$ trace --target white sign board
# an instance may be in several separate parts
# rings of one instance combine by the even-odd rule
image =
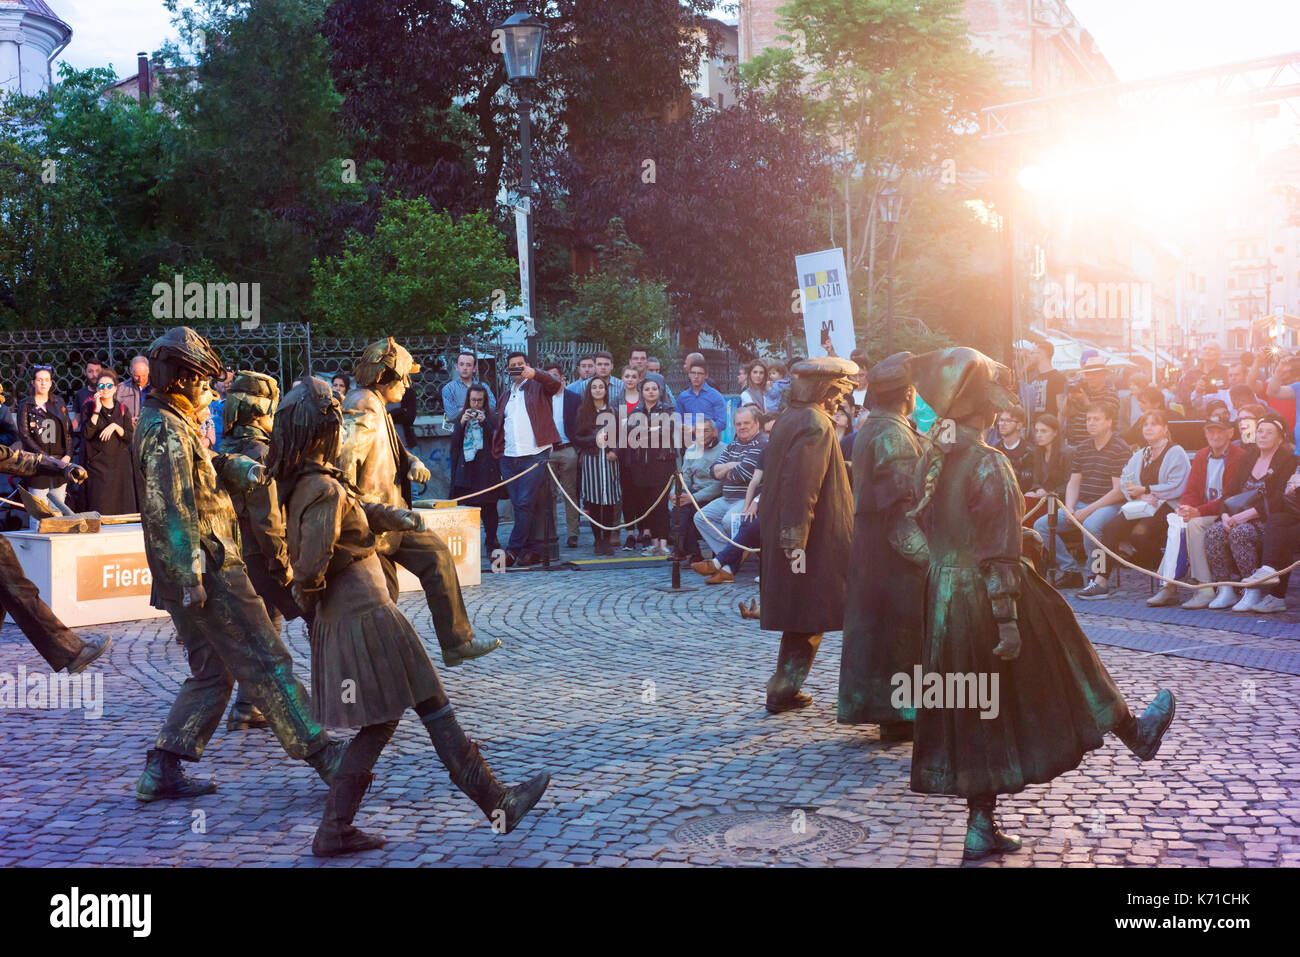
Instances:
[[[856,344],[843,249],[835,248],[796,257],[796,268],[803,311],[808,357],[820,357],[829,354],[821,344],[828,334],[836,356],[848,359]]]
[[[518,259],[520,271],[521,301],[526,322],[533,316],[531,290],[529,279],[529,259],[531,254],[529,236],[530,203],[528,197],[521,197],[515,207]]]

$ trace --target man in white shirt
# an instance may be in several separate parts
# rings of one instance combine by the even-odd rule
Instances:
[[[555,424],[551,397],[562,390],[559,380],[547,372],[531,369],[523,352],[513,352],[506,358],[510,384],[502,393],[497,402],[497,427],[493,440],[493,456],[499,459],[502,478],[509,481],[507,487],[514,514],[514,522],[506,550],[506,566],[538,564],[542,544],[537,534],[541,523],[534,520],[542,483],[551,481],[546,467],[553,446],[561,441]]]

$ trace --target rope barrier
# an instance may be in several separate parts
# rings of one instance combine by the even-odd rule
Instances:
[[[637,518],[613,527],[604,525],[596,521],[590,514],[586,512],[569,496],[548,462],[547,467],[553,480],[563,495],[566,501],[576,509],[581,515],[585,516],[590,524],[606,531],[616,531],[639,524],[653,512],[673,484],[671,479],[650,507],[644,514]]]
[[[1261,588],[1272,587],[1273,580],[1292,571],[1300,566],[1300,559],[1265,579],[1253,582],[1209,582],[1192,584],[1164,576],[1141,567],[1125,559],[1105,545],[1053,494],[1050,498],[1057,498],[1059,510],[1089,539],[1106,554],[1122,565],[1147,576],[1160,581],[1165,584],[1180,585],[1191,588],[1217,588],[1221,587],[1242,588]]]
[[[527,469],[491,487],[475,491],[459,497],[445,500],[439,499],[438,502],[446,502],[455,503],[484,494],[505,486],[522,477],[544,463],[536,462]]]
[[[676,475],[683,479],[682,486],[686,494],[696,509],[696,515],[702,518],[705,523],[724,540],[745,553],[753,554],[758,552],[762,549],[746,547],[742,545],[723,532],[705,515],[702,508],[686,484],[682,475],[679,471]]]

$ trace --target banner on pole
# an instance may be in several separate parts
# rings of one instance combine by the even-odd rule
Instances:
[[[856,340],[843,250],[838,248],[796,256],[796,267],[806,335],[808,358],[829,355],[822,343],[828,336],[835,354],[847,360],[856,345]]]
[[[519,197],[515,206],[518,257],[520,272],[521,302],[524,313],[525,323],[531,328],[531,320],[533,315],[531,289],[529,281],[529,261],[531,253],[529,239],[530,202],[528,197]]]

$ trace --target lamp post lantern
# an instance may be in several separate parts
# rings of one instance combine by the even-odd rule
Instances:
[[[538,310],[535,281],[533,213],[533,184],[531,166],[531,85],[537,81],[547,24],[537,17],[517,11],[498,26],[493,36],[500,39],[508,79],[519,98],[521,166],[520,204],[526,225],[521,231],[520,243],[522,300],[528,325],[529,357],[530,365],[538,362],[536,321]]]
[[[892,334],[893,330],[893,266],[895,239],[895,229],[901,209],[901,193],[894,187],[890,186],[881,191],[878,198],[879,215],[887,227],[887,244],[888,248],[887,265],[887,315],[886,338],[886,355],[893,354]]]

